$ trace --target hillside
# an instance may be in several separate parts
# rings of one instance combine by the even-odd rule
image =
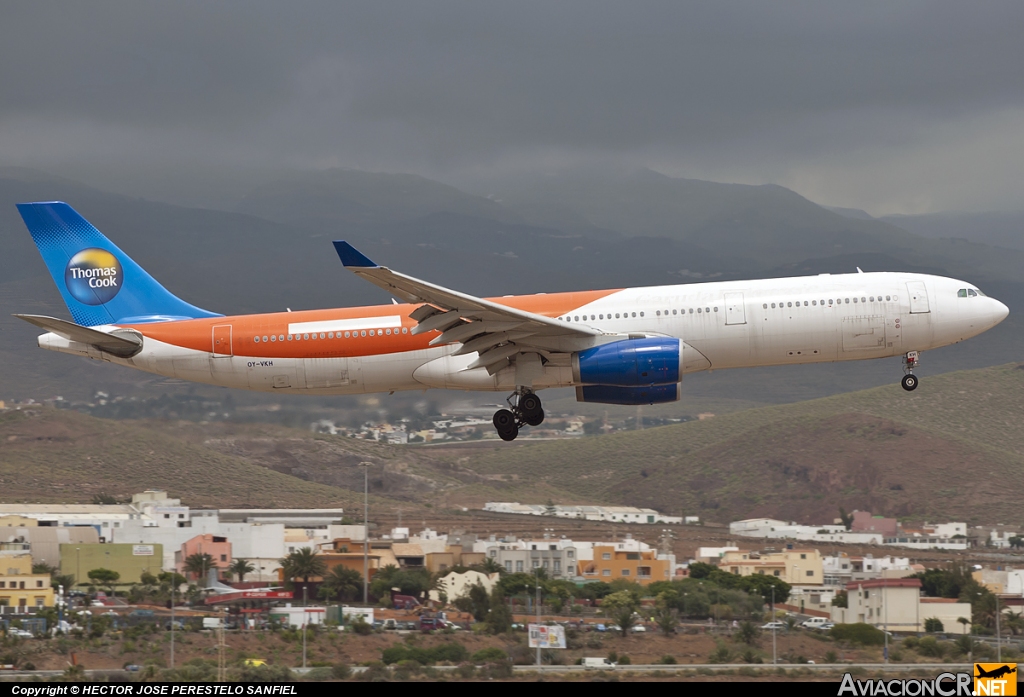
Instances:
[[[301,477],[253,462],[219,443],[209,447],[198,426],[173,422],[156,424],[98,419],[72,411],[43,408],[0,413],[0,501],[9,503],[45,501],[75,503],[89,502],[98,492],[125,498],[144,489],[163,489],[193,507],[362,507],[362,475],[358,477],[358,492],[317,482],[311,476]],[[359,458],[380,461],[382,448],[367,447]],[[374,506],[391,502],[375,495]],[[338,468],[352,463],[338,462]]]
[[[832,521],[840,506],[914,518],[963,519],[972,522],[1024,522],[1018,483],[1024,480],[1024,369],[1010,365],[925,378],[919,390],[911,395],[892,385],[795,404],[738,411],[707,420],[566,442],[550,442],[476,455],[459,462],[483,474],[499,474],[571,492],[574,498],[653,507],[674,514],[693,514],[720,522],[756,516],[770,516],[807,523]],[[523,502],[543,502],[537,495]]]

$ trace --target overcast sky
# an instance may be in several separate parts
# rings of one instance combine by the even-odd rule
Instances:
[[[55,171],[62,165],[132,168],[167,166],[346,167],[411,172],[463,183],[496,174],[592,164],[651,167],[666,174],[724,181],[781,184],[823,204],[859,207],[878,213],[1024,208],[1024,2],[1004,2],[825,2],[550,2],[193,2],[33,2],[3,2],[0,26],[0,165],[28,165]]]

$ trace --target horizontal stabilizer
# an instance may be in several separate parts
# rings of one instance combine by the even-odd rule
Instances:
[[[118,336],[79,325],[68,321],[50,317],[21,314],[15,314],[14,316],[47,331],[58,335],[68,340],[86,344],[120,357],[129,357],[138,353],[142,347],[142,340],[136,336],[134,332]]]

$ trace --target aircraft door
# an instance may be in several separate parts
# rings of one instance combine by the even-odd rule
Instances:
[[[229,358],[233,355],[232,336],[232,325],[215,325],[212,329],[212,352],[214,358]]]
[[[925,283],[921,281],[909,281],[907,285],[910,301],[910,314],[924,314],[930,312],[929,299]]]
[[[726,325],[739,325],[746,324],[745,313],[744,294],[741,292],[728,292],[724,294],[726,314]]]

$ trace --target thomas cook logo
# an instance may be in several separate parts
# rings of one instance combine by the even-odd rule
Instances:
[[[120,263],[110,252],[96,247],[79,251],[68,263],[65,273],[65,281],[67,289],[76,300],[86,305],[101,305],[113,299],[119,291],[123,280],[123,271]]]

